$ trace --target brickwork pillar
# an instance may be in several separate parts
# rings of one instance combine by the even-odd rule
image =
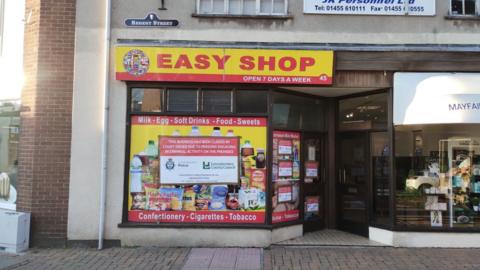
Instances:
[[[20,137],[19,158],[18,194],[17,207],[19,211],[32,212],[32,222],[31,237],[33,246],[53,246],[64,245],[66,240],[69,184],[72,106],[75,26],[75,0],[26,0],[24,64],[25,82],[22,94],[21,133]]]

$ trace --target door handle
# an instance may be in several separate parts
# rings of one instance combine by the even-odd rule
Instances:
[[[326,176],[326,170],[327,169],[323,168],[322,173],[322,178],[321,183],[324,184],[325,184],[326,178],[325,180]]]
[[[347,181],[346,180],[346,170],[344,167],[343,172],[343,177],[344,183],[345,185]]]
[[[338,181],[341,185],[342,183],[342,178],[341,169],[339,169],[338,174]]]

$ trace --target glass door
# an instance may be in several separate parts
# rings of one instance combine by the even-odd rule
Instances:
[[[338,216],[339,228],[353,233],[368,236],[368,220],[367,203],[369,184],[369,141],[367,132],[350,132],[339,134],[339,155],[337,173],[338,202]]]
[[[326,173],[325,160],[323,155],[324,143],[323,134],[319,133],[303,133],[302,149],[303,173],[303,180],[304,221],[304,232],[319,230],[325,228],[325,183]]]

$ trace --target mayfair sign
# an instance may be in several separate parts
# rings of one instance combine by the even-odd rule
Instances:
[[[304,13],[313,14],[328,14],[361,15],[386,15],[409,16],[435,16],[435,0],[304,0]]]
[[[248,49],[210,48],[182,48],[160,47],[138,47],[118,46],[116,50],[116,79],[126,81],[156,81],[179,82],[213,82],[236,83],[279,84],[328,85],[333,83],[333,51],[281,50]]]

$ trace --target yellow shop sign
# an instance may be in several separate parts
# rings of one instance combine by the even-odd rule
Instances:
[[[333,72],[333,51],[281,50],[232,49],[214,48],[178,48],[156,47],[128,47],[118,46],[116,50],[116,79],[127,81],[210,82],[241,83],[297,84],[317,85],[332,84]]]

